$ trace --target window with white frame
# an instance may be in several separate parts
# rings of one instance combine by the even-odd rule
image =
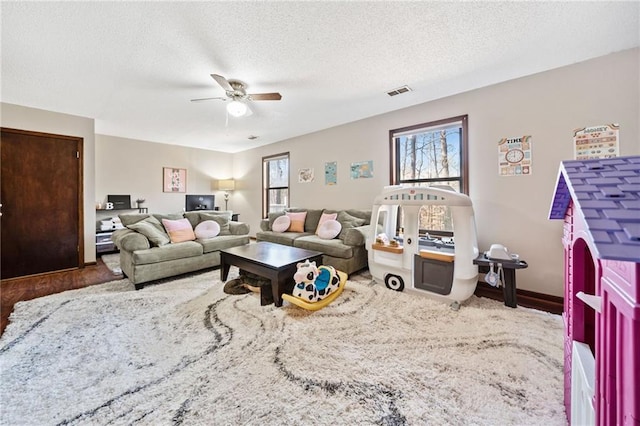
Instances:
[[[263,217],[266,218],[268,213],[282,211],[289,205],[289,152],[272,156],[263,157]]]

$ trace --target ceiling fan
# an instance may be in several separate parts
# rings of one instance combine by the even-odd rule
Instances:
[[[225,101],[230,99],[231,101],[227,106],[227,110],[232,116],[237,117],[243,116],[247,113],[248,107],[245,101],[279,100],[283,97],[278,92],[266,93],[246,93],[246,84],[240,80],[232,79],[227,80],[225,77],[217,74],[211,74],[211,77],[226,91],[226,97],[216,97],[193,99],[190,101],[195,102],[219,99]]]

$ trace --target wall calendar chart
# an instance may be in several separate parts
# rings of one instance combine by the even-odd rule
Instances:
[[[606,158],[610,158],[619,156],[619,123],[581,128],[574,130],[574,159],[580,160]]]

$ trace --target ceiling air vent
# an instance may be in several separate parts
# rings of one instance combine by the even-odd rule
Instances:
[[[394,96],[411,91],[412,89],[406,85],[405,85],[387,92],[388,95],[390,96]]]

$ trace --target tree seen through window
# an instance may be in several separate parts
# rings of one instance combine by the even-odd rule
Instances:
[[[392,184],[420,186],[435,186],[467,193],[467,172],[468,168],[466,162],[467,140],[467,115],[448,119],[427,123],[390,131],[392,167]],[[450,233],[453,229],[451,215],[447,206],[434,205],[422,207],[419,214],[420,228],[423,232]]]

